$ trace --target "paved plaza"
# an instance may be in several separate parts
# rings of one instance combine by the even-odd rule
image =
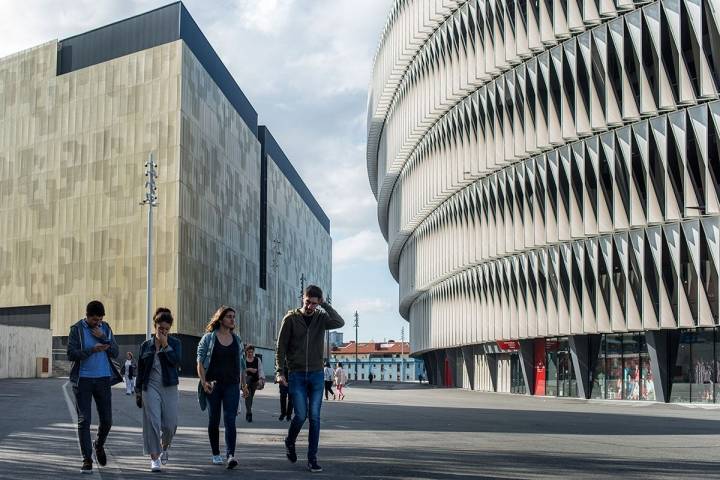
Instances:
[[[299,463],[292,465],[285,459],[282,441],[288,423],[278,421],[278,391],[274,384],[257,394],[253,424],[245,423],[243,414],[238,420],[238,469],[231,471],[211,465],[206,429],[206,414],[197,407],[193,379],[183,379],[181,385],[180,425],[166,470],[158,475],[148,472],[149,461],[141,455],[141,412],[119,386],[113,389],[114,425],[107,444],[109,459],[107,467],[96,470],[92,479],[191,478],[295,479],[313,477],[362,479],[579,478],[720,478],[720,409],[651,404],[552,399],[440,389],[415,385],[410,386],[366,385],[348,388],[345,402],[324,402],[320,457],[324,473],[312,474],[303,470],[307,436],[305,429],[298,442]],[[66,379],[30,380],[0,380],[0,479],[54,479],[79,477],[80,457],[71,411],[71,393]]]

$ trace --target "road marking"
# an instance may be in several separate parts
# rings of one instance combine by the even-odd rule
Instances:
[[[108,458],[108,464],[112,463],[116,466],[108,466],[100,468],[96,465],[92,472],[98,474],[99,478],[102,478],[102,469],[113,470],[114,476],[120,480],[124,480],[122,473],[117,461],[108,448],[106,450],[106,454]],[[74,401],[69,392],[70,381],[68,379],[62,387],[67,407],[74,424],[75,428],[77,428],[77,412]],[[78,449],[81,451],[79,437],[75,434],[78,444]]]

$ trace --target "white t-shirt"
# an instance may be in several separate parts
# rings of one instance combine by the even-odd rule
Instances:
[[[128,359],[129,360],[126,360],[124,365],[125,367],[125,376],[128,377],[130,376],[130,369],[132,365],[132,361]]]

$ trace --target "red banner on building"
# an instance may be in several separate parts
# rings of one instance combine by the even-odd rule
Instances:
[[[499,349],[503,351],[517,351],[519,348],[519,342],[517,341],[496,341],[496,343]]]

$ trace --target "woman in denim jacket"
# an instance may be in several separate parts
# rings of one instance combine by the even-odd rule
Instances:
[[[151,471],[159,471],[168,461],[168,450],[177,429],[178,403],[178,368],[182,359],[181,341],[168,335],[174,320],[169,309],[161,307],[157,309],[153,318],[155,333],[153,337],[143,343],[140,348],[136,384],[137,405],[143,407],[143,427],[144,453],[151,458]]]
[[[219,428],[221,409],[223,411],[227,468],[231,469],[237,466],[237,461],[234,457],[236,441],[236,417],[238,410],[241,387],[245,392],[245,362],[244,347],[239,336],[234,333],[236,313],[234,309],[223,305],[216,311],[206,329],[207,333],[203,336],[198,345],[197,356],[197,372],[200,379],[198,391],[201,408],[207,405],[209,417],[208,432],[212,453],[212,464],[222,465],[224,461],[219,448]]]

